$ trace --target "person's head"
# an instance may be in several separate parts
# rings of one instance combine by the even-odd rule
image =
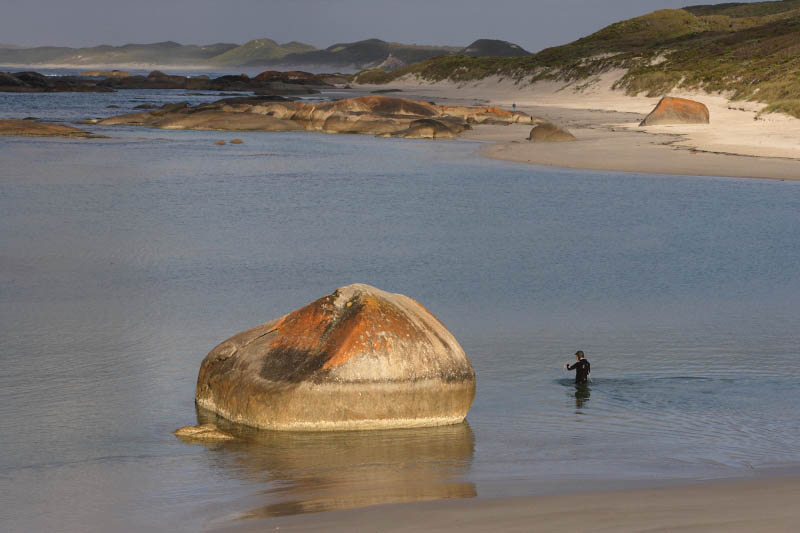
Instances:
[[[577,360],[581,360],[584,359],[584,352],[582,351],[577,351],[575,354]]]

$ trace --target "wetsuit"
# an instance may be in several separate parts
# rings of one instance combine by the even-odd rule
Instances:
[[[587,384],[588,378],[590,371],[590,364],[587,360],[583,359],[578,361],[574,364],[568,367],[568,370],[576,370],[575,384]]]

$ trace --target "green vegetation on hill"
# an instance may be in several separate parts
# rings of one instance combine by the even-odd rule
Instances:
[[[729,92],[734,99],[759,101],[769,104],[766,111],[781,111],[800,118],[800,0],[690,7],[682,10],[664,10],[613,24],[593,34],[566,45],[550,48],[528,57],[479,57],[447,56],[434,58],[387,73],[372,70],[360,73],[356,79],[362,83],[387,83],[406,74],[413,74],[430,81],[470,81],[496,76],[527,82],[546,80],[573,82],[578,86],[592,83],[597,75],[612,69],[626,69],[628,73],[618,81],[615,87],[631,94],[664,95],[676,88]]]
[[[697,16],[716,15],[724,15],[732,18],[753,17],[765,16],[784,12],[800,8],[800,0],[784,0],[782,1],[775,1],[751,3],[725,3],[721,4],[692,6],[683,8],[685,10]]]
[[[105,45],[85,48],[49,47],[24,48],[18,47],[0,49],[0,64],[9,64],[32,65],[45,63],[56,64],[105,64],[109,65],[138,63],[168,65],[190,65],[202,63],[238,46],[234,44],[219,43],[208,45],[183,45],[170,41],[151,44],[130,44],[122,46],[113,46]]]
[[[370,39],[349,43],[337,43],[325,49],[302,53],[291,54],[284,57],[280,63],[288,65],[329,65],[341,67],[352,66],[376,66],[386,60],[389,55],[404,63],[414,63],[437,55],[453,53],[457,48],[441,46],[433,46],[411,45],[387,42],[377,39]]]
[[[501,40],[483,39],[479,39],[461,50],[456,54],[465,56],[480,57],[493,56],[518,57],[532,55],[518,45]]]
[[[271,39],[265,38],[250,41],[242,45],[227,51],[210,59],[210,62],[215,65],[226,66],[240,66],[262,62],[263,63],[278,60],[290,54],[297,54],[317,50],[314,46],[294,41],[283,44],[279,44]]]
[[[530,54],[517,45],[497,40],[477,40],[467,48],[396,43],[373,39],[347,43],[337,43],[321,51],[310,45],[295,41],[280,44],[271,39],[264,38],[250,41],[242,45],[221,43],[203,46],[187,45],[171,42],[117,46],[106,45],[86,48],[52,47],[18,47],[11,45],[0,45],[0,65],[32,65],[43,64],[66,65],[107,65],[111,67],[130,64],[169,65],[185,65],[215,67],[270,67],[274,69],[302,67],[330,69],[379,67],[389,69],[421,61],[439,55],[504,56],[524,56]]]

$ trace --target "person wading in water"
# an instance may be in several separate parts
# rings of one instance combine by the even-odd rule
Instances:
[[[564,364],[568,371],[576,370],[576,374],[575,383],[583,385],[587,384],[590,372],[590,364],[584,357],[584,351],[576,351],[576,363],[570,366],[568,362]]]

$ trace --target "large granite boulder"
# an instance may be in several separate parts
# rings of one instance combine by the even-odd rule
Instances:
[[[312,130],[319,129],[326,133],[374,134],[375,135],[390,134],[409,125],[413,119],[408,118],[384,116],[371,113],[360,113],[356,114],[334,114],[327,117],[322,123],[321,128],[318,121],[313,121],[308,124],[308,129]]]
[[[663,97],[655,108],[640,124],[640,126],[666,125],[675,124],[708,124],[710,121],[710,116],[708,108],[702,103],[687,99],[671,97]]]
[[[475,372],[458,342],[437,318],[415,300],[399,294],[391,294],[367,285],[357,284],[342,288],[294,312],[234,336],[213,349],[202,363],[197,381],[196,404],[231,421],[265,429],[314,431],[436,426],[462,422],[475,398]]]
[[[471,128],[467,123],[459,124],[443,120],[439,120],[426,118],[412,121],[409,125],[408,129],[394,133],[393,137],[416,139],[452,139],[457,138],[460,132]]]
[[[461,118],[467,122],[481,124],[487,123],[498,124],[531,124],[536,122],[535,118],[523,112],[504,110],[497,107],[483,106],[466,106],[444,105],[440,107],[440,114],[444,116]]]
[[[546,122],[542,122],[531,130],[528,140],[532,142],[569,142],[576,141],[576,138],[566,129],[552,123]]]
[[[303,126],[295,122],[278,119],[270,116],[245,113],[231,113],[211,110],[203,113],[168,114],[155,122],[155,126],[161,129],[180,130],[204,130],[227,131],[292,131],[303,130]]]
[[[317,109],[329,109],[333,112],[366,112],[391,115],[403,115],[419,117],[431,117],[439,115],[441,111],[436,105],[420,101],[392,97],[371,95],[344,99],[331,102],[326,102],[315,105]]]

